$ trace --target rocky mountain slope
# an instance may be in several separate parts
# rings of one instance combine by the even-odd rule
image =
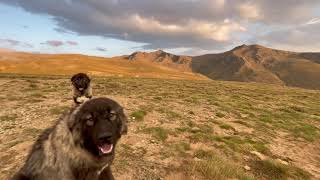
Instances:
[[[300,53],[284,51],[272,49],[258,45],[242,45],[224,53],[203,55],[191,57],[192,56],[179,56],[167,53],[163,51],[158,51],[149,53],[141,52],[137,52],[125,57],[127,59],[131,61],[144,61],[155,62],[168,67],[175,68],[180,70],[203,74],[211,79],[232,81],[249,82],[254,82],[274,84],[300,87],[314,89],[320,89],[320,53]]]

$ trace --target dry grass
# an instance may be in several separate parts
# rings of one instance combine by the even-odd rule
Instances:
[[[120,57],[107,58],[72,54],[60,54],[56,55],[50,54],[38,54],[14,52],[5,54],[0,52],[1,54],[0,67],[1,65],[0,73],[32,74],[41,75],[71,75],[79,72],[85,72],[91,75],[101,76],[132,77],[146,77],[176,79],[192,79],[201,80],[208,79],[205,76],[193,73],[190,71],[183,71],[179,68],[171,67],[166,67],[157,63],[154,63],[150,61],[130,61]],[[34,88],[34,83],[29,86]]]
[[[129,117],[129,133],[120,140],[116,159],[113,167],[115,175],[118,179],[171,179],[173,174],[180,174],[183,179],[310,179],[319,179],[320,169],[320,120],[320,92],[316,91],[265,85],[212,81],[174,80],[141,78],[93,77],[94,96],[106,96],[114,99],[124,106],[126,113]],[[67,76],[50,76],[0,75],[0,88],[2,99],[0,115],[0,150],[1,154],[0,179],[6,179],[20,167],[30,147],[42,130],[52,125],[65,109],[72,105],[71,87]],[[267,158],[262,160],[250,152],[257,151]],[[251,170],[244,170],[244,166],[249,166]],[[279,158],[286,164],[278,163]]]

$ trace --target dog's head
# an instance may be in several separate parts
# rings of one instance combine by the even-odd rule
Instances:
[[[89,87],[90,83],[90,79],[87,74],[82,73],[78,73],[78,74],[73,75],[71,79],[71,81],[73,85],[76,89],[82,93]]]
[[[85,103],[75,109],[73,113],[73,120],[69,124],[69,129],[73,132],[76,143],[96,157],[102,159],[105,157],[112,156],[114,152],[117,142],[122,135],[127,133],[127,124],[126,126],[127,119],[123,111],[123,108],[116,102],[110,99],[106,98],[96,98],[85,102]]]

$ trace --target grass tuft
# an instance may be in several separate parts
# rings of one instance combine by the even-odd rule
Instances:
[[[253,177],[247,174],[239,167],[233,164],[229,163],[225,160],[221,158],[213,152],[211,151],[198,150],[194,153],[194,157],[198,159],[199,160],[191,160],[193,161],[187,163],[184,168],[188,175],[192,176],[193,177],[195,176],[200,179],[212,179],[219,180],[232,179],[249,180],[254,179]]]
[[[152,135],[152,137],[159,141],[164,142],[168,137],[169,132],[168,130],[161,127],[148,127],[150,128],[146,128],[142,130],[142,132],[147,133]]]
[[[137,110],[139,111],[132,112],[130,115],[131,119],[133,119],[135,121],[143,121],[145,116],[147,115],[147,112],[142,110]]]

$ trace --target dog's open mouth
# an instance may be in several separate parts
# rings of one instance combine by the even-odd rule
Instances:
[[[98,145],[98,150],[99,148],[100,155],[105,155],[111,153],[113,149],[113,144],[105,143],[104,144]]]

